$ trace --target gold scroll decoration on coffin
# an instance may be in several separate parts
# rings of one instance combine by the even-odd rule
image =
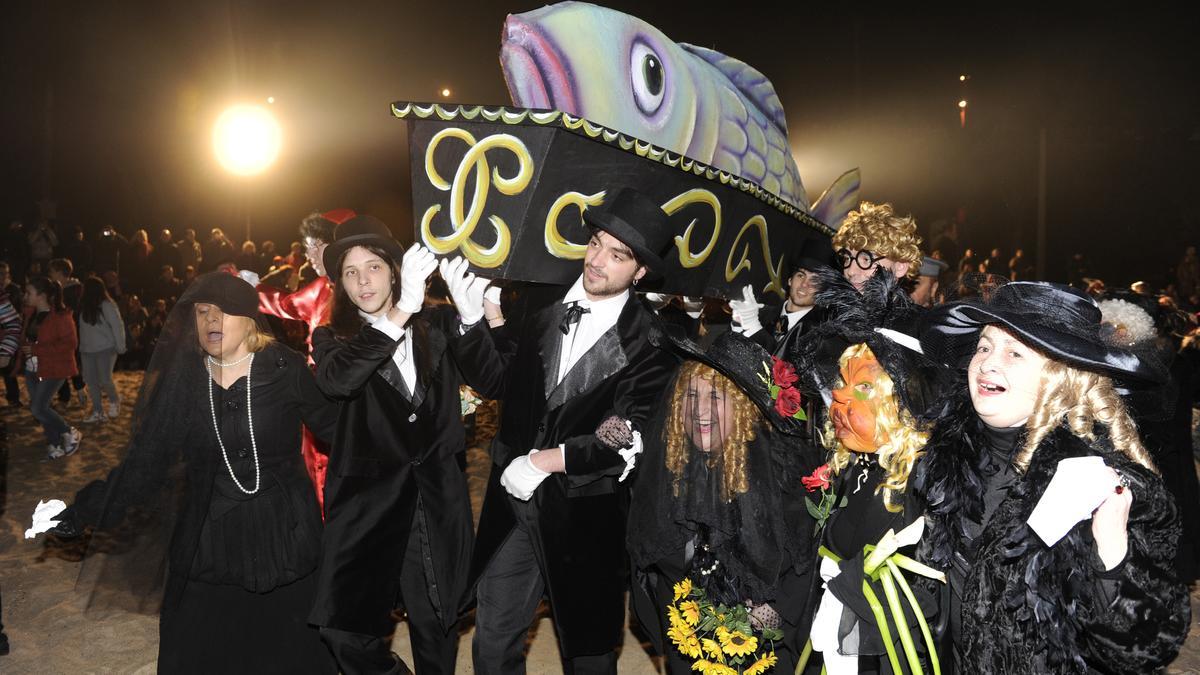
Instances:
[[[434,235],[431,228],[432,222],[443,206],[439,204],[431,205],[425,212],[421,221],[421,234],[424,244],[437,254],[446,254],[458,249],[469,262],[480,268],[498,268],[507,258],[511,250],[512,238],[508,225],[497,215],[488,216],[488,221],[494,229],[496,241],[492,246],[485,248],[474,241],[472,236],[484,212],[489,191],[493,185],[500,193],[511,196],[521,193],[530,183],[534,174],[533,158],[525,145],[519,138],[509,134],[494,134],[479,141],[467,130],[451,127],[438,132],[431,140],[425,155],[425,172],[432,185],[439,190],[450,192],[450,223],[453,229],[449,235],[442,237]],[[433,161],[436,148],[446,138],[454,138],[464,141],[468,147],[456,170],[452,181],[448,182],[437,171]],[[502,177],[498,169],[490,169],[486,154],[493,149],[507,150],[515,155],[519,164],[516,176]],[[473,172],[475,179],[474,191],[469,208],[465,208],[465,187]]]
[[[751,268],[749,257],[750,244],[748,241],[743,248],[737,264],[733,264],[734,254],[744,235],[753,228],[757,228],[760,235],[761,249],[767,273],[771,282],[761,290],[765,292],[774,292],[783,298],[784,294],[781,277],[784,258],[780,256],[778,263],[773,266],[768,237],[768,226],[765,218],[761,215],[755,215],[746,222],[738,233],[731,245],[725,268],[725,280],[730,283],[740,272]]]
[[[589,195],[574,191],[569,191],[558,197],[548,209],[544,229],[544,242],[547,251],[558,258],[567,260],[584,259],[586,252],[587,244],[578,244],[567,240],[558,229],[557,220],[562,211],[569,206],[577,206],[581,214],[589,207],[602,205],[606,192],[602,191]]]
[[[705,262],[713,250],[718,240],[722,222],[722,213],[720,201],[712,192],[702,189],[691,189],[675,197],[663,204],[661,208],[669,215],[673,215],[686,206],[696,203],[705,204],[712,209],[714,217],[713,230],[708,243],[698,254],[691,251],[691,238],[698,219],[692,219],[682,236],[677,235],[674,239],[678,252],[680,265],[686,269],[696,268]]]

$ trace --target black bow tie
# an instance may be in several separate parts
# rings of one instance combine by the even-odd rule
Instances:
[[[590,309],[583,307],[577,303],[572,303],[567,309],[558,327],[564,335],[569,335],[572,324],[577,324],[580,320],[583,314],[590,313]]]
[[[781,315],[777,325],[776,336],[777,338],[781,338],[782,336],[786,335],[789,329],[789,322],[788,315],[785,313]]]

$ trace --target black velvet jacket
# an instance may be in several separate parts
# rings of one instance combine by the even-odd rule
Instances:
[[[1106,440],[1087,442],[1061,427],[1047,436],[1034,452],[1028,471],[1017,479],[973,542],[966,535],[969,521],[982,522],[985,481],[981,472],[986,451],[981,426],[968,401],[959,401],[951,413],[939,422],[910,486],[926,504],[926,533],[917,552],[922,561],[948,570],[957,554],[968,561],[962,587],[955,590],[962,599],[960,636],[955,647],[959,673],[1151,673],[1161,671],[1177,654],[1189,629],[1190,607],[1186,588],[1175,580],[1172,561],[1180,531],[1177,509],[1158,476],[1115,451]],[[1096,553],[1089,519],[1080,523],[1050,548],[1025,523],[1063,458],[1097,455],[1129,479],[1134,498],[1129,518],[1129,550],[1126,560],[1106,573]]]

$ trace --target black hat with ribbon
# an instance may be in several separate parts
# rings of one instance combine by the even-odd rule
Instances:
[[[804,239],[789,260],[789,277],[801,270],[812,271],[827,268],[835,269],[835,257],[831,241],[828,237],[820,235]]]
[[[339,262],[346,252],[356,246],[375,246],[385,250],[398,264],[403,256],[404,250],[400,243],[395,240],[386,224],[373,216],[367,215],[357,215],[339,224],[335,230],[334,241],[328,245],[323,254],[323,264],[331,279],[336,279],[340,274]]]
[[[1050,358],[1077,368],[1106,375],[1127,384],[1164,382],[1167,375],[1162,366],[1131,351],[1108,344],[1101,329],[1102,314],[1096,302],[1083,292],[1068,286],[1049,282],[1010,282],[998,288],[988,300],[972,299],[936,307],[925,315],[921,323],[920,340],[926,354],[950,366],[962,368],[968,364],[976,348],[980,332],[987,324],[1000,326],[1019,340]]]
[[[622,187],[607,197],[600,206],[589,208],[583,212],[583,220],[588,224],[607,232],[630,248],[639,262],[647,268],[647,276],[651,278],[661,277],[665,269],[665,262],[662,256],[672,243],[674,234],[670,226],[668,216],[659,205],[643,193],[632,188]]]
[[[259,305],[259,298],[255,287],[238,276],[223,272],[215,271],[197,276],[189,285],[179,298],[179,304],[185,306],[200,303],[216,305],[225,314],[247,317],[260,320]]]

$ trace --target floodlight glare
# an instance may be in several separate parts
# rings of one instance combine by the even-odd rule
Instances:
[[[281,128],[268,110],[260,106],[250,105],[236,105],[224,111],[216,121],[213,131],[213,148],[219,162],[227,170],[234,174],[247,176],[260,173],[273,163],[277,157],[281,146]]]

